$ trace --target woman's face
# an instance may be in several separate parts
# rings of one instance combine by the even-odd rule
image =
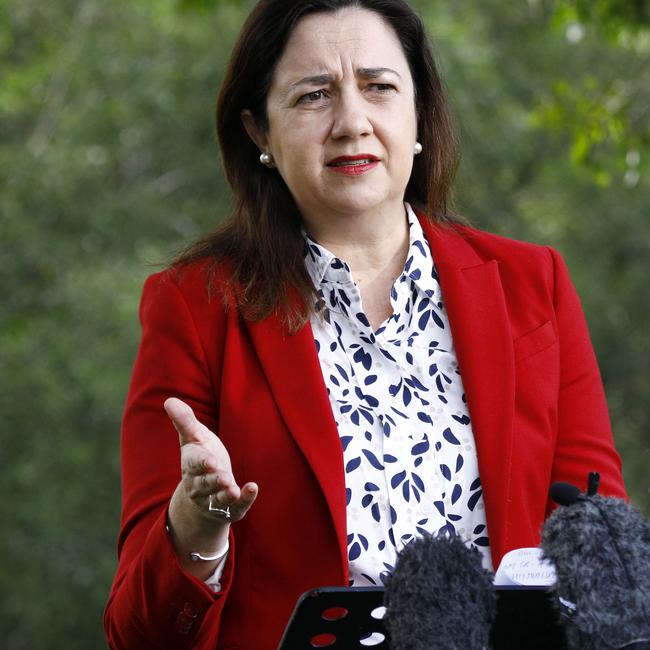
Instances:
[[[253,135],[259,147],[270,154],[308,224],[316,224],[333,216],[369,214],[394,210],[403,217],[403,197],[412,169],[417,124],[413,82],[405,55],[394,31],[378,14],[364,9],[351,8],[332,13],[313,14],[302,19],[291,34],[284,52],[277,65],[267,99],[268,132]],[[250,133],[254,133],[250,118],[245,121]]]

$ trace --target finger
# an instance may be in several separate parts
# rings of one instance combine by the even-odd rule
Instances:
[[[235,521],[241,520],[247,513],[256,499],[258,494],[258,486],[254,483],[248,483],[241,488],[240,498],[230,507],[232,519]]]
[[[229,467],[220,466],[219,458],[209,451],[199,443],[186,443],[181,448],[181,469],[183,474],[195,476],[212,473],[221,470],[230,471]]]
[[[189,494],[192,499],[198,499],[207,497],[212,494],[221,501],[231,503],[240,497],[240,489],[231,473],[225,472],[219,472],[211,474],[204,474],[200,476],[190,476],[186,477],[186,483]]]
[[[191,407],[181,400],[173,397],[164,401],[164,408],[179,434],[181,446],[190,442],[205,442],[205,434],[210,431],[202,424],[197,419]]]

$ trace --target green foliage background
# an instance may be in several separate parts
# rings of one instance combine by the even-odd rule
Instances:
[[[145,3],[92,0],[0,0],[0,405],[2,441],[0,452],[0,633],[6,650],[105,648],[100,617],[115,566],[115,545],[119,516],[119,424],[138,337],[137,306],[143,279],[185,244],[211,228],[228,211],[228,193],[218,165],[212,125],[214,99],[231,44],[251,2],[207,0],[151,0]],[[648,321],[650,166],[650,13],[644,0],[422,0],[416,3],[430,28],[463,136],[463,160],[457,186],[457,209],[477,225],[507,235],[556,246],[564,254],[583,300],[608,393],[614,427],[633,501],[649,514]]]

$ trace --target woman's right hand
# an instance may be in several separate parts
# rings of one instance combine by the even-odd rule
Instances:
[[[200,578],[205,578],[213,572],[217,562],[190,562],[189,552],[198,552],[204,555],[211,555],[225,546],[230,522],[242,519],[257,497],[259,487],[254,483],[247,483],[240,488],[232,473],[230,457],[224,445],[217,436],[197,420],[190,406],[176,398],[168,398],[163,405],[178,432],[181,449],[181,464],[182,478],[171,500],[169,510],[169,524],[171,536],[183,568]],[[213,508],[229,509],[230,519],[208,509],[211,496]]]

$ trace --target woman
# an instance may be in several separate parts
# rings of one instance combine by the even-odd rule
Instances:
[[[217,124],[225,170],[237,203],[227,224],[192,248],[171,271],[154,275],[146,282],[141,307],[143,334],[126,407],[123,429],[123,514],[118,569],[105,616],[106,633],[113,648],[275,648],[298,595],[315,585],[382,584],[398,550],[417,534],[453,530],[482,551],[486,567],[495,567],[508,549],[538,544],[550,483],[559,479],[583,486],[588,470],[600,471],[603,493],[624,496],[619,460],[613,445],[602,387],[579,302],[560,256],[550,249],[503,239],[453,222],[446,209],[456,158],[444,95],[420,21],[402,0],[261,0],[248,19],[234,51],[219,100]]]

